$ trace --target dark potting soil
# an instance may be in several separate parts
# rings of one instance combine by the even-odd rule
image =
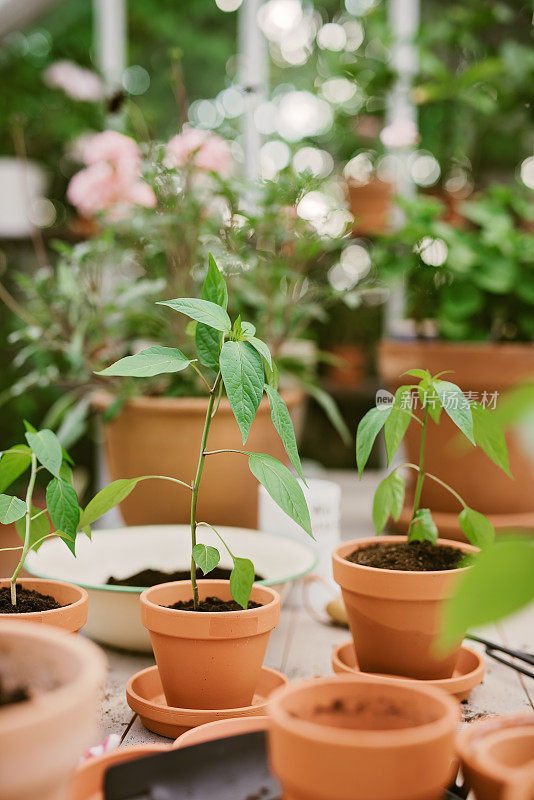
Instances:
[[[61,608],[61,606],[52,596],[43,594],[35,590],[27,589],[17,585],[17,605],[13,606],[11,600],[11,592],[9,587],[0,589],[0,613],[19,613],[38,612]]]
[[[378,542],[355,550],[345,558],[349,561],[365,566],[391,570],[412,571],[439,571],[457,568],[464,557],[464,553],[457,548],[443,545],[433,545],[429,542],[418,542],[382,543]]]
[[[13,689],[7,689],[3,687],[1,679],[0,680],[0,708],[28,700],[30,699],[30,695],[27,689],[23,687],[17,687]]]
[[[121,579],[117,579],[112,576],[107,580],[106,585],[138,587],[148,588],[163,583],[184,580],[190,580],[191,575],[189,570],[169,572],[153,569],[147,569]],[[208,574],[209,579],[222,579],[227,580],[230,578],[231,570],[225,568],[217,567]],[[204,576],[198,568],[196,575],[197,579],[202,579]],[[255,581],[263,580],[263,576],[255,574]]]
[[[193,600],[183,601],[178,601],[167,608],[186,611],[209,612],[219,612],[242,611],[243,609],[238,603],[233,600],[229,601],[225,601],[216,597],[207,597],[205,600],[200,602],[198,608],[195,610]],[[261,604],[249,601],[247,609],[260,608]]]

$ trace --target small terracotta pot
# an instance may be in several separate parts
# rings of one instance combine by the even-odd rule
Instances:
[[[458,702],[437,688],[395,684],[386,680],[360,679],[339,676],[296,683],[274,693],[269,704],[270,728],[268,737],[271,766],[282,785],[284,800],[372,800],[438,800],[452,777],[455,729],[460,716]]]
[[[388,570],[354,564],[345,558],[355,550],[376,543],[396,543],[407,541],[407,537],[381,536],[379,540],[373,537],[345,542],[333,551],[333,577],[341,588],[359,666],[363,672],[397,675],[424,680],[450,678],[453,674],[463,637],[459,639],[456,647],[442,658],[433,653],[434,642],[440,630],[443,605],[452,595],[457,581],[468,568],[427,572]],[[437,545],[448,545],[458,548],[464,553],[477,553],[478,548],[462,543],[439,539]]]
[[[166,607],[180,600],[193,599],[190,581],[178,581],[147,588],[141,595],[141,621],[149,631],[153,649],[167,703],[175,707],[194,709],[211,709],[245,707],[251,704],[271,631],[278,624],[281,603],[279,594],[268,586],[253,586],[250,600],[262,604],[259,608],[228,612],[199,613],[171,609]],[[210,596],[216,596],[226,601],[231,599],[229,581],[202,579],[198,583],[200,601]]]
[[[0,614],[0,621],[12,621],[17,620],[34,622],[53,626],[76,634],[85,624],[87,620],[89,596],[85,589],[77,585],[55,580],[31,578],[24,578],[17,581],[17,585],[27,589],[34,590],[46,595],[51,595],[62,607],[58,609],[51,609],[46,611],[15,614]],[[9,579],[0,579],[0,589],[10,585]]]
[[[190,729],[177,738],[173,744],[171,749],[178,749],[185,747],[219,739],[257,731],[264,731],[268,729],[269,716],[257,716],[255,717],[247,717],[218,720],[213,722]]]
[[[523,712],[480,720],[465,727],[458,733],[456,747],[467,782],[473,790],[478,800],[503,800],[505,788],[517,781],[521,773],[530,764],[534,768],[534,712]]]
[[[393,193],[393,187],[391,183],[382,181],[374,177],[369,183],[362,185],[352,182],[348,182],[348,192],[351,212],[355,218],[353,229],[354,233],[364,235],[370,235],[384,232],[388,229],[390,221],[391,201]]]
[[[1,673],[4,681],[9,680],[7,666],[11,665],[14,675],[11,679],[19,686],[28,686],[36,695],[29,700],[0,708],[0,800],[64,800],[66,787],[71,773],[84,749],[96,740],[96,718],[100,689],[105,677],[105,659],[101,649],[82,637],[74,637],[48,626],[25,621],[6,622],[0,618]]]
[[[342,362],[340,363],[329,364],[327,374],[328,378],[335,386],[343,388],[354,388],[360,385],[365,378],[366,364],[366,353],[364,347],[358,344],[338,344],[330,347],[328,351]]]
[[[89,758],[77,767],[70,780],[65,800],[104,800],[103,786],[105,774],[110,767],[133,760],[165,751],[170,748],[164,745],[148,744],[120,748],[102,755]]]

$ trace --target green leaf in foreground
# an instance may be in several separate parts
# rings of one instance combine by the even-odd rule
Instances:
[[[493,526],[489,519],[479,512],[466,506],[459,515],[459,521],[461,529],[471,543],[476,546],[482,549],[492,544],[495,539],[495,531]]]
[[[500,424],[496,413],[484,407],[477,403],[471,406],[474,430],[474,437],[476,442],[484,451],[489,458],[506,473],[509,477],[513,477],[510,470],[507,447],[504,432]]]
[[[241,432],[243,444],[246,442],[250,429],[263,395],[264,379],[263,361],[260,355],[249,343],[242,341],[226,341],[222,348],[220,358],[220,366],[222,377],[230,405]]]
[[[58,531],[62,531],[74,538],[75,538],[80,517],[80,511],[77,496],[73,487],[65,480],[61,478],[54,478],[48,485],[46,492],[46,498],[48,511],[53,525]]]
[[[219,367],[219,359],[221,347],[221,333],[218,331],[202,323],[197,323],[195,331],[195,343],[199,359],[202,364],[214,371],[218,371]]]
[[[175,348],[160,346],[151,346],[134,355],[123,358],[96,374],[108,376],[151,377],[161,374],[174,373],[181,371],[187,367],[192,362],[181,351]]]
[[[5,524],[10,524],[19,520],[25,515],[27,507],[26,503],[17,497],[4,494],[0,494],[0,523]]]
[[[25,444],[20,444],[2,452],[0,456],[0,492],[4,492],[18,477],[23,474],[30,465],[31,461],[31,450],[29,446]]]
[[[202,288],[202,299],[216,304],[226,309],[228,305],[228,292],[225,280],[216,263],[212,254],[210,252],[208,270]]]
[[[266,384],[264,388],[270,403],[272,422],[280,437],[291,463],[300,477],[304,479],[293,426],[291,418],[285,402],[277,391]]]
[[[203,573],[205,575],[210,572],[219,564],[220,558],[219,552],[215,547],[206,545],[198,542],[193,548],[192,552],[195,563],[199,566]]]
[[[373,520],[377,535],[382,532],[390,516],[397,521],[402,510],[405,492],[405,478],[395,469],[391,474],[381,481],[375,493],[372,512]]]
[[[372,449],[375,440],[378,434],[385,424],[388,417],[391,412],[392,405],[371,408],[359,422],[356,438],[356,458],[360,479]]]
[[[111,483],[98,492],[83,511],[78,524],[78,529],[82,529],[94,522],[107,512],[125,499],[131,492],[142,478],[132,478],[130,479],[119,479]]]
[[[230,591],[233,598],[243,609],[247,609],[255,577],[255,571],[253,563],[249,559],[233,557],[234,566],[230,578]]]
[[[416,511],[410,526],[408,541],[428,541],[432,544],[436,544],[438,536],[438,531],[431,514],[430,508],[421,508]]]
[[[27,432],[25,436],[28,443],[40,464],[46,468],[50,473],[56,477],[60,477],[60,470],[63,458],[63,454],[60,442],[54,433],[48,429],[44,429],[37,432]]]
[[[252,336],[245,338],[254,348],[265,360],[272,370],[272,357],[269,349],[266,343],[254,336]]]
[[[433,383],[434,387],[444,411],[468,439],[473,444],[475,444],[473,425],[473,419],[470,405],[461,389],[456,385],[448,381],[436,380]]]
[[[313,538],[309,512],[302,488],[295,477],[286,466],[270,455],[249,453],[249,467],[252,473],[265,488],[269,494],[278,505]]]
[[[206,300],[194,298],[180,298],[175,300],[165,301],[161,301],[157,304],[167,306],[197,321],[205,324],[215,329],[228,334],[232,328],[231,321],[225,309],[215,303]]]
[[[386,446],[387,458],[388,467],[397,451],[411,421],[411,412],[405,407],[405,399],[412,389],[411,385],[403,385],[396,391],[393,405],[384,425],[384,434]]]

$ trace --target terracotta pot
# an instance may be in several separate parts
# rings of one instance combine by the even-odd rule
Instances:
[[[189,481],[194,478],[207,405],[206,398],[139,398],[129,400],[116,418],[104,425],[105,451],[111,480],[147,475],[168,475]],[[249,471],[247,457],[229,453],[206,458],[198,507],[199,516],[215,524],[257,528],[258,498],[257,481]],[[149,481],[139,484],[119,507],[127,525],[186,523],[190,520],[190,492],[185,488],[163,481]],[[287,458],[282,443],[271,422],[269,403],[265,397],[261,403],[247,441],[247,450],[270,454],[287,464]],[[210,432],[209,449],[243,449],[241,436],[227,400],[223,398]],[[305,396],[299,389],[282,393],[298,432],[303,415]],[[113,399],[111,395],[100,393],[94,396],[93,405],[99,411],[105,410]]]
[[[63,607],[46,611],[17,614],[0,614],[0,621],[29,621],[49,625],[60,628],[72,633],[77,633],[85,624],[87,620],[89,596],[86,590],[79,586],[61,581],[33,578],[24,578],[17,581],[17,585],[27,589],[34,590],[46,595],[51,595]],[[10,579],[0,579],[0,588],[9,587]]]
[[[534,712],[522,712],[515,714],[505,715],[477,721],[465,727],[457,734],[456,749],[461,760],[463,772],[469,785],[473,790],[478,800],[504,800],[505,789],[521,780],[525,775],[524,771],[529,765],[534,768]]]
[[[105,775],[108,769],[113,766],[147,756],[166,751],[168,747],[164,745],[148,744],[120,748],[102,755],[89,758],[77,767],[70,780],[67,791],[65,800],[104,800],[103,784]]]
[[[271,767],[282,784],[284,800],[374,800],[439,800],[452,775],[455,728],[460,716],[457,701],[439,689],[365,678],[359,679],[339,676],[296,683],[274,693],[269,705],[270,727],[268,738]]]
[[[280,595],[270,587],[255,585],[252,590],[251,601],[261,603],[260,607],[241,611],[204,613],[177,610],[166,607],[180,600],[192,600],[192,591],[190,581],[178,581],[147,588],[141,595],[141,621],[149,631],[156,661],[167,702],[170,706],[192,709],[222,709],[248,706],[252,701],[271,631],[278,624],[280,613]],[[198,582],[200,600],[213,595],[225,600],[231,600],[229,581],[204,579]]]
[[[458,430],[446,415],[442,414],[439,425],[428,425],[425,469],[453,487],[464,499],[467,504],[483,514],[489,515],[497,528],[522,527],[534,527],[534,456],[520,431],[509,431],[507,435],[512,480],[489,459],[479,447],[475,448],[463,443]],[[379,367],[382,378],[392,392],[408,379],[401,373],[415,367],[427,369],[433,374],[446,369],[455,371],[448,378],[460,386],[464,392],[474,392],[473,399],[482,399],[484,393],[499,392],[499,397],[507,390],[518,383],[534,376],[534,344],[505,344],[398,341],[385,339],[379,347]],[[461,535],[457,519],[460,509],[454,497],[434,481],[426,480],[423,487],[421,505],[437,512],[451,515],[451,521],[445,529],[441,519],[437,523],[442,535],[451,535],[450,526]],[[411,425],[406,436],[407,460],[418,462],[420,439],[419,426]],[[411,489],[407,494],[407,508],[413,495],[415,477],[410,475]],[[399,526],[406,525],[404,516],[399,522]]]
[[[350,208],[351,212],[355,218],[353,229],[354,233],[364,235],[370,235],[384,232],[388,229],[391,206],[391,200],[393,193],[393,185],[375,178],[365,185],[359,185],[353,182],[348,182],[348,189]]]
[[[268,729],[269,716],[257,716],[255,717],[246,717],[217,720],[189,730],[184,733],[176,739],[172,746],[173,749],[177,749],[219,739],[257,731],[264,731]]]
[[[63,800],[69,776],[84,749],[95,741],[96,733],[96,717],[100,689],[105,677],[105,659],[101,650],[83,637],[73,637],[51,627],[27,622],[6,622],[0,619],[1,669],[3,680],[9,680],[8,668],[11,663],[16,686],[29,686],[36,695],[30,700],[0,708],[0,800]]]
[[[4,548],[13,548],[21,545],[21,540],[16,530],[15,524],[3,525],[0,529],[0,575],[12,575],[14,572],[20,559],[21,550],[4,550]],[[23,569],[20,574],[21,576],[28,575]]]
[[[340,344],[329,347],[329,353],[344,362],[340,364],[330,364],[328,368],[328,379],[334,384],[339,387],[346,388],[353,388],[359,386],[365,378],[366,360],[366,354],[363,346],[356,344]]]
[[[352,563],[345,558],[355,550],[377,542],[376,536],[344,543],[333,551],[333,576],[341,588],[360,669],[364,672],[397,675],[423,680],[451,678],[459,653],[462,637],[458,641],[457,646],[444,657],[438,657],[433,651],[434,642],[440,629],[443,604],[452,595],[457,581],[468,568],[423,572],[379,569]],[[438,539],[438,544],[458,547],[464,553],[477,553],[478,549],[470,545]],[[380,536],[381,543],[396,543],[406,541],[406,537],[392,536]]]
[[[518,771],[517,775],[508,787],[503,791],[503,800],[534,800],[534,764],[531,764]]]

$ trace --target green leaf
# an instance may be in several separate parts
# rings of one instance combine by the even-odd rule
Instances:
[[[411,522],[408,538],[408,541],[428,541],[433,544],[437,543],[438,531],[431,514],[430,508],[423,508],[417,510]]]
[[[46,498],[48,511],[53,525],[58,531],[62,531],[74,538],[75,538],[80,518],[80,511],[77,496],[75,490],[67,481],[62,478],[55,478],[47,485]]]
[[[83,512],[78,523],[78,529],[82,529],[89,525],[95,521],[125,499],[131,492],[139,481],[144,478],[140,477],[139,478],[123,479],[119,479],[109,484],[97,493],[89,503]]]
[[[249,559],[233,557],[234,567],[230,576],[230,591],[233,598],[243,609],[247,609],[255,577],[255,571],[253,563]]]
[[[279,371],[276,363],[272,360],[272,369],[269,363],[264,360],[264,367],[266,379],[267,384],[278,391],[279,385]]]
[[[46,513],[42,513],[36,519],[32,519],[30,523],[30,548],[33,548],[35,543],[50,533],[50,526],[49,519]],[[15,524],[17,532],[23,543],[25,539],[25,519],[20,519]],[[32,505],[31,508],[31,516],[37,514],[42,510]]]
[[[249,467],[252,473],[265,488],[269,494],[278,505],[313,538],[308,507],[301,487],[297,480],[287,467],[270,455],[249,453]]]
[[[471,508],[465,507],[459,515],[459,521],[461,529],[472,544],[482,549],[493,543],[495,539],[495,531],[493,525],[487,517]]]
[[[247,338],[247,341],[251,344],[264,359],[271,368],[273,363],[271,354],[267,344],[253,335]]]
[[[230,319],[225,309],[215,303],[201,299],[193,298],[180,298],[175,300],[165,301],[160,301],[158,304],[167,306],[178,312],[182,313],[189,317],[225,333],[230,333],[232,327]]]
[[[392,405],[372,408],[366,413],[358,425],[356,437],[356,459],[360,479],[372,449],[375,439],[382,428],[385,424],[388,417],[391,412]]]
[[[411,421],[411,413],[408,409],[410,408],[410,402],[406,407],[406,401],[405,396],[411,392],[413,386],[405,385],[397,389],[393,405],[384,426],[384,432],[387,456],[388,467],[397,451]]]
[[[381,481],[375,493],[372,512],[373,520],[377,534],[378,535],[382,532],[390,516],[397,520],[399,517],[403,507],[405,492],[405,478],[395,469],[391,474]]]
[[[278,432],[291,463],[300,477],[304,479],[293,426],[291,418],[285,402],[277,391],[266,384],[264,388],[269,400],[271,411],[271,418],[274,426]]]
[[[27,507],[26,503],[17,497],[4,494],[0,494],[0,523],[5,524],[10,524],[19,520],[25,515]]]
[[[263,362],[261,356],[249,343],[242,341],[228,341],[223,344],[220,357],[220,367],[223,381],[232,411],[241,431],[243,444],[245,444],[250,429],[263,395],[264,377]]]
[[[435,387],[431,381],[423,381],[418,388],[418,394],[423,408],[427,409],[431,417],[436,424],[439,424],[442,407],[440,399]]]
[[[50,429],[44,429],[35,433],[29,431],[25,435],[26,439],[37,459],[52,475],[59,478],[63,455],[61,445],[55,434]]]
[[[201,363],[205,366],[217,372],[219,368],[219,361],[221,346],[221,333],[218,331],[202,323],[197,323],[195,331],[195,342],[198,356]]]
[[[29,446],[25,444],[20,444],[2,452],[0,456],[0,492],[4,492],[17,478],[24,473],[31,463],[31,450]]]
[[[305,383],[304,387],[322,409],[329,421],[337,432],[344,444],[348,446],[352,439],[351,434],[342,416],[337,404],[329,394],[321,388],[313,384]]]
[[[244,321],[246,322],[242,322],[242,334],[244,338],[250,341],[253,336],[254,338],[256,331],[256,327],[252,323]]]
[[[219,564],[220,558],[219,551],[214,547],[199,543],[193,547],[192,553],[195,563],[199,566],[203,573],[205,575],[210,572]]]
[[[495,413],[475,402],[471,407],[474,429],[474,437],[476,442],[484,451],[489,458],[506,473],[509,477],[513,477],[510,470],[507,447],[504,433],[502,428]]]
[[[402,373],[402,376],[407,375],[420,378],[421,380],[430,378],[428,371],[421,369],[411,369]]]
[[[447,381],[435,380],[434,385],[444,411],[468,439],[471,443],[475,444],[473,428],[473,420],[470,406],[465,396],[460,388],[456,385]]]
[[[181,351],[175,348],[160,346],[151,346],[134,355],[123,358],[95,374],[110,376],[151,377],[156,375],[179,372],[186,368],[192,362]]]
[[[216,304],[226,309],[228,305],[228,292],[225,280],[216,263],[212,254],[210,252],[208,271],[202,287],[202,299]]]
[[[443,649],[463,638],[465,631],[474,627],[496,622],[530,603],[534,598],[534,539],[515,539],[503,538],[477,555],[474,564],[461,578],[456,588],[454,595],[445,608],[444,624],[440,643]]]

